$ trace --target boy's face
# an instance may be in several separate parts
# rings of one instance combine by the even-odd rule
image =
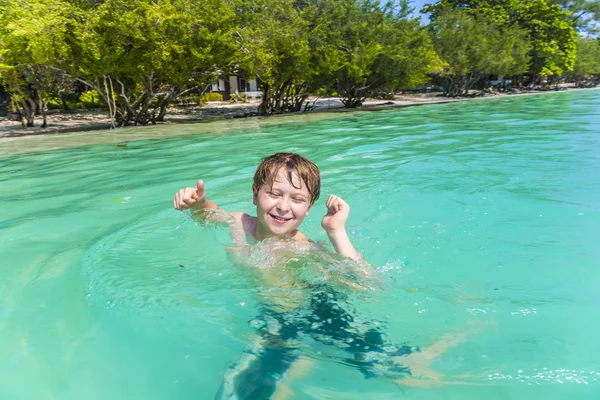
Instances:
[[[259,188],[253,187],[253,202],[257,209],[257,217],[260,225],[261,233],[266,236],[270,236],[274,235],[279,236],[289,234],[298,228],[308,214],[311,206],[310,199],[310,194],[305,184],[302,180],[296,173],[292,173],[293,186],[288,180],[287,171],[281,168],[278,172],[272,187],[267,184],[263,185]]]

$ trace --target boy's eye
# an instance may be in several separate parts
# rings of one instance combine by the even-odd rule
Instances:
[[[272,191],[267,191],[267,195],[268,194],[272,197],[279,197],[281,193]]]

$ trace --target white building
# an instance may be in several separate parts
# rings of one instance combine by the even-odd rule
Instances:
[[[220,79],[212,84],[211,91],[221,93],[224,100],[229,100],[232,93],[244,93],[250,98],[261,98],[261,93],[258,89],[258,84],[257,79],[247,79],[244,77],[232,75],[227,78],[229,79]]]

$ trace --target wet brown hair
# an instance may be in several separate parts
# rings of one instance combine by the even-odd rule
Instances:
[[[301,155],[293,153],[277,153],[263,159],[255,173],[253,181],[253,189],[258,190],[261,186],[266,185],[272,186],[280,169],[287,171],[287,176],[289,183],[297,189],[302,189],[293,183],[293,174],[296,173],[302,180],[306,186],[310,196],[310,204],[312,205],[319,198],[320,192],[320,171],[316,165]]]

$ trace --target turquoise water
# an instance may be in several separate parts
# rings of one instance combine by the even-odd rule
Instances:
[[[231,262],[228,233],[218,228],[199,226],[171,208],[174,192],[203,178],[210,198],[227,210],[252,212],[251,179],[260,158],[278,151],[301,152],[319,165],[322,173],[322,196],[303,225],[303,232],[315,241],[326,241],[320,226],[326,195],[333,192],[345,198],[352,207],[348,228],[353,241],[379,273],[384,287],[373,292],[349,294],[350,311],[361,324],[383,331],[391,342],[424,347],[461,337],[430,365],[452,383],[432,388],[402,387],[383,377],[365,379],[356,368],[343,360],[341,349],[306,340],[300,357],[311,366],[288,383],[297,399],[365,399],[460,399],[599,398],[600,390],[599,301],[600,261],[600,90],[530,96],[317,117],[250,121],[247,128],[220,124],[165,128],[187,136],[131,141],[126,148],[114,146],[124,138],[115,133],[108,143],[0,156],[0,360],[0,399],[210,399],[215,395],[227,367],[238,360],[257,333],[253,324],[260,312],[260,303],[274,286],[261,280],[254,269]],[[15,153],[45,138],[11,141]],[[135,131],[140,136],[154,132],[150,128]]]

